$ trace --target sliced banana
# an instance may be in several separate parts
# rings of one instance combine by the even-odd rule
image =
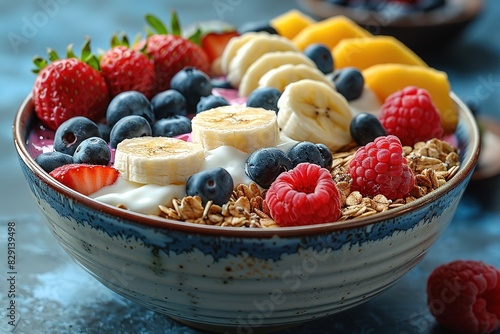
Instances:
[[[177,184],[185,184],[190,175],[199,172],[205,160],[205,150],[201,145],[173,138],[163,137],[136,137],[138,138],[127,139],[119,143],[116,149],[114,167],[118,169],[123,177],[127,180],[143,184],[156,184],[160,185]]]
[[[197,114],[192,120],[192,139],[194,143],[200,144],[207,150],[211,150],[221,146],[231,146],[245,152],[250,153],[260,148],[274,146],[278,144],[280,135],[275,112],[259,108],[254,108],[242,106],[225,106],[208,110]]]
[[[221,70],[223,74],[227,74],[229,70],[229,66],[232,60],[236,55],[237,51],[246,43],[251,39],[260,34],[269,34],[265,32],[249,32],[242,35],[231,38],[225,47],[223,52],[221,56],[220,64]]]
[[[318,81],[305,79],[289,84],[285,89],[282,95],[278,101],[278,106],[279,110],[277,118],[279,127],[284,135],[292,139],[299,141],[309,141],[315,143],[322,143],[329,147],[332,152],[336,151],[340,148],[348,144],[352,141],[349,130],[352,115],[348,103],[344,97],[337,92],[328,84]]]
[[[294,65],[303,64],[313,68],[317,68],[315,64],[311,59],[300,52],[292,51],[278,51],[274,52],[270,52],[263,55],[254,62],[246,71],[241,80],[239,88],[239,96],[247,96],[258,87],[260,78],[266,74],[270,70],[286,64],[290,64]]]
[[[275,34],[260,34],[252,38],[245,43],[238,49],[236,54],[230,62],[227,75],[227,79],[233,87],[238,88],[243,76],[249,67],[259,58],[266,53],[277,51],[293,51],[300,52],[296,45],[286,38]]]
[[[302,64],[295,65],[291,64],[286,64],[270,70],[260,78],[258,87],[273,87],[283,92],[286,86],[291,83],[306,79],[322,82],[327,85],[332,89],[334,88],[333,82],[327,78],[324,74],[315,67]]]

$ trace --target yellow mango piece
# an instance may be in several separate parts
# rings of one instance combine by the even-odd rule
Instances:
[[[341,40],[346,38],[367,37],[373,36],[367,31],[353,21],[345,16],[339,15],[315,23],[303,29],[291,40],[296,44],[299,49],[304,50],[309,45],[313,43],[321,43],[326,45],[329,49],[333,49]]]
[[[396,63],[421,66],[428,66],[425,62],[404,44],[397,39],[391,36],[374,36],[367,38],[347,38],[342,40],[333,48],[332,53],[334,57],[336,68],[340,68],[352,66],[362,70],[377,64],[388,63]]]
[[[366,86],[372,90],[376,95],[381,103],[391,94],[408,86],[415,86],[428,90],[434,104],[440,113],[443,127],[446,133],[450,133],[454,131],[458,122],[458,112],[453,101],[450,96],[451,89],[447,74],[444,72],[432,68],[412,65],[398,64],[388,63],[390,64],[378,64],[370,67],[362,71]]]
[[[279,34],[289,39],[293,39],[300,31],[316,22],[314,19],[308,16],[296,9],[292,9],[276,17],[270,21],[271,26],[275,28]]]

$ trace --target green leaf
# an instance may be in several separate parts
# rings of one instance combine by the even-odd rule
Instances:
[[[145,17],[146,21],[153,30],[155,32],[159,34],[168,34],[168,30],[161,20],[159,19],[155,16],[151,14],[147,14]]]
[[[188,37],[188,41],[189,40],[198,45],[201,45],[202,39],[202,31],[198,26],[197,29]]]
[[[91,56],[90,38],[88,37],[87,36],[86,40],[83,45],[81,55],[81,59],[83,60],[89,57],[90,54]]]
[[[73,48],[73,44],[69,44],[71,45],[68,45],[67,50],[67,58],[78,58],[76,54],[74,52]]]
[[[33,59],[33,64],[34,62],[35,68],[31,71],[36,74],[37,74],[44,68],[48,65],[48,64],[47,60],[39,56],[35,56]]]
[[[171,24],[172,34],[176,36],[181,36],[182,33],[181,28],[181,27],[178,16],[176,12],[177,11],[172,11],[171,14]]]
[[[51,62],[55,61],[56,60],[60,59],[57,53],[54,49],[50,48],[48,48],[47,51],[48,57]]]
[[[83,60],[86,63],[98,71],[100,70],[100,63],[98,57],[93,54],[91,54],[87,59]]]

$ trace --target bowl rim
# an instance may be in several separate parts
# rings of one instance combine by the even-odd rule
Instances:
[[[33,172],[36,177],[49,187],[67,197],[74,202],[78,202],[93,210],[116,217],[125,224],[132,224],[159,230],[165,232],[171,230],[207,235],[243,238],[271,238],[275,237],[286,238],[323,234],[362,227],[382,221],[395,218],[422,207],[441,197],[456,187],[472,174],[477,163],[480,149],[480,136],[478,127],[474,117],[468,107],[458,97],[451,91],[450,96],[454,101],[459,113],[459,121],[463,118],[471,127],[472,131],[469,145],[470,159],[462,164],[456,175],[448,182],[439,188],[426,195],[400,207],[396,208],[371,216],[350,220],[311,225],[259,229],[255,228],[238,228],[196,224],[172,220],[134,212],[118,208],[95,200],[79,193],[67,187],[55,180],[37,164],[28,152],[26,135],[30,124],[35,116],[32,92],[23,100],[15,115],[13,126],[14,143],[20,160]]]

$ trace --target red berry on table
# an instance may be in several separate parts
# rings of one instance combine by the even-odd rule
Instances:
[[[441,138],[443,135],[443,129],[439,112],[433,103],[430,95],[425,89],[409,86],[390,95],[385,101],[381,109],[380,121],[387,133],[399,137],[403,145],[412,146],[417,142],[422,141],[426,141],[433,138]]]
[[[415,183],[415,177],[411,169],[407,164],[407,160],[403,155],[403,149],[400,140],[395,135],[379,136],[373,141],[359,148],[356,152],[354,157],[350,162],[348,171],[352,179],[351,187],[351,191],[358,191],[364,196],[372,197],[380,194],[391,200],[403,198],[411,191]]]
[[[270,211],[272,217],[279,226],[292,226],[318,224],[337,221],[341,215],[341,200],[339,192],[335,184],[329,171],[315,164],[307,163],[300,163],[290,171],[281,173],[271,185],[266,194],[265,199]]]
[[[102,55],[100,62],[101,72],[105,79],[108,86],[111,98],[124,91],[138,91],[144,94],[146,97],[151,98],[155,87],[155,68],[151,59],[144,53],[139,50],[131,49],[125,41],[120,44],[113,41],[118,41],[117,37],[112,39],[112,47]]]
[[[154,94],[164,91],[170,88],[170,81],[176,73],[186,67],[194,67],[207,74],[210,69],[210,62],[205,52],[200,45],[196,44],[192,41],[180,35],[180,27],[178,23],[177,16],[173,12],[172,19],[172,28],[170,33],[159,19],[151,15],[145,16],[148,22],[156,32],[148,36],[147,40],[136,45],[135,49],[142,49],[146,43],[145,51],[153,60],[155,68],[156,78],[156,82]]]
[[[490,333],[500,328],[500,271],[492,266],[479,261],[468,260],[470,261],[457,260],[440,266],[434,269],[427,281],[427,303],[430,311],[440,325],[454,332],[468,334]]]
[[[209,61],[212,62],[221,56],[226,46],[230,39],[239,35],[238,31],[232,30],[231,31],[219,32],[210,32],[203,36],[201,42],[201,46],[207,55]]]
[[[38,74],[34,84],[33,97],[35,112],[43,125],[54,130],[65,121],[76,116],[84,116],[96,122],[104,118],[109,99],[109,95],[105,80],[98,70],[89,64],[77,58],[70,49],[67,59],[59,59],[54,51],[49,52],[49,58],[53,61],[49,64],[43,59],[37,56],[34,61],[38,68],[34,72]],[[89,40],[83,48],[90,54]],[[92,65],[98,67],[97,60]],[[88,60],[93,58],[87,55]]]
[[[85,164],[69,164],[56,168],[49,174],[58,181],[70,188],[84,195],[90,195],[103,187],[111,185],[115,183],[119,175],[118,170],[110,166]]]

